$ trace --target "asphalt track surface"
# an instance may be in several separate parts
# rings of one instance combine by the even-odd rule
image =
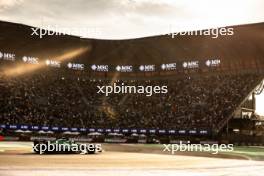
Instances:
[[[230,159],[177,155],[170,155],[147,153],[140,153],[126,152],[123,150],[120,152],[113,150],[108,146],[105,152],[93,155],[64,154],[60,155],[36,155],[31,152],[31,143],[4,142],[0,142],[0,176],[57,176],[61,175],[66,176],[82,176],[86,175],[99,176],[115,176],[120,175],[135,176],[179,176],[227,176],[263,176],[264,166],[264,162],[238,159]],[[126,145],[120,145],[120,147],[124,149]]]

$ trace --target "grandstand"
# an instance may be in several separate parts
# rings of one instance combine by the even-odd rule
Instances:
[[[230,130],[228,124],[233,118],[235,113],[264,78],[263,41],[263,36],[259,36],[264,27],[263,23],[248,25],[234,26],[235,35],[213,39],[207,36],[178,36],[172,40],[169,36],[160,36],[130,40],[106,40],[84,39],[73,36],[45,36],[42,40],[33,36],[29,39],[31,27],[12,23],[0,22],[0,52],[1,72],[0,76],[1,104],[0,123],[5,134],[27,136],[26,132],[37,135],[40,131],[56,136],[66,132],[79,134],[80,136],[95,132],[106,135],[110,133],[122,134],[126,137],[136,134],[141,134],[167,141],[179,137],[192,137],[202,139],[226,139],[225,132]],[[97,93],[97,86],[110,85],[114,83],[132,85],[167,85],[168,93],[163,95],[159,94],[149,97],[139,94],[113,94],[108,97]]]

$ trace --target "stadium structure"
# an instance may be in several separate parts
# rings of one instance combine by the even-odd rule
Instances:
[[[74,36],[64,35],[45,36],[41,39],[37,36],[32,36],[32,27],[8,22],[0,22],[0,53],[1,71],[0,78],[1,100],[0,121],[2,134],[6,140],[33,140],[37,138],[52,138],[60,136],[69,136],[79,140],[87,140],[97,142],[141,143],[172,143],[178,140],[189,140],[195,143],[206,140],[212,140],[222,142],[232,142],[238,144],[252,144],[260,145],[264,144],[264,130],[263,119],[255,113],[255,95],[263,93],[264,63],[263,55],[264,51],[263,37],[264,23],[234,26],[234,36],[220,36],[214,39],[209,36],[177,36],[172,39],[170,35],[157,36],[138,39],[122,40],[108,40],[86,39]],[[97,93],[97,86],[110,85],[114,82],[119,85],[164,85],[168,87],[168,94],[156,94],[149,97],[139,94],[112,94],[107,96]]]

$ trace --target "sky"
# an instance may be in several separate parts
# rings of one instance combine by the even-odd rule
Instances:
[[[262,94],[256,96],[256,113],[262,116],[264,116],[264,92],[263,90]]]
[[[118,39],[136,38],[189,30],[202,29],[213,27],[220,27],[229,25],[244,24],[260,22],[264,22],[264,0],[170,0],[66,0],[0,0],[0,20],[25,24],[37,27],[41,27],[47,29],[55,29],[63,32],[66,28],[67,33],[87,38]]]

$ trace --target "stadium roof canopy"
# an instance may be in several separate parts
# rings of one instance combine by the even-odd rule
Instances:
[[[87,39],[65,35],[44,36],[42,39],[37,36],[32,36],[32,31],[30,26],[28,26],[6,22],[0,22],[0,51],[16,53],[17,56],[33,56],[42,59],[51,59],[54,57],[67,52],[72,49],[87,47],[91,49],[74,59],[78,62],[86,64],[151,64],[170,63],[176,61],[180,61],[197,59],[216,58],[226,61],[233,61],[238,62],[245,60],[252,61],[257,60],[262,63],[264,62],[264,47],[263,43],[264,39],[264,23],[246,25],[238,26],[234,26],[234,35],[230,36],[220,36],[217,38],[213,38],[210,36],[176,36],[173,39],[170,35],[165,35],[138,39],[122,40],[109,40]]]

